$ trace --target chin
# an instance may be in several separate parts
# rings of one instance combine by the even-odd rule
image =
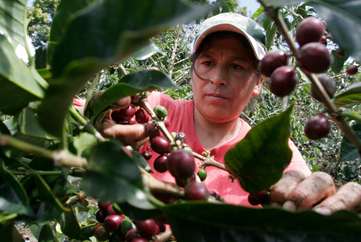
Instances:
[[[238,118],[238,115],[235,115],[223,114],[220,112],[215,112],[213,113],[207,113],[204,115],[206,118],[208,120],[214,123],[226,123],[234,120]]]

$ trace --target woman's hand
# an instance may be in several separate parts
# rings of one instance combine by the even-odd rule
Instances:
[[[281,204],[285,208],[291,210],[299,210],[311,208],[316,211],[323,214],[330,214],[338,210],[357,210],[361,204],[361,185],[355,182],[351,182],[344,185],[337,190],[333,180],[329,174],[322,172],[315,172],[306,178],[302,173],[295,171],[287,171],[283,176],[276,184],[271,187],[271,202]]]
[[[146,125],[142,124],[117,124],[112,118],[111,114],[114,110],[127,108],[131,103],[131,97],[125,97],[120,99],[112,105],[110,109],[105,112],[99,120],[96,125],[97,129],[101,132],[104,137],[111,138],[116,138],[120,140],[125,144],[129,144],[132,145],[139,141],[143,140],[146,136]]]

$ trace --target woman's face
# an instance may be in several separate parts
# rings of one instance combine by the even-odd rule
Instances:
[[[192,86],[196,111],[200,113],[204,118],[212,122],[218,123],[227,122],[238,118],[240,114],[248,103],[251,98],[259,94],[261,86],[260,76],[257,74],[256,69],[253,63],[253,57],[250,51],[245,48],[239,38],[234,36],[225,36],[213,40],[203,49],[194,62],[192,74]]]

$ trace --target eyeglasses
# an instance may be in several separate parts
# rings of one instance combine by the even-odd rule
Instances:
[[[226,75],[225,78],[232,80],[241,80],[249,77],[251,73],[250,69],[244,65],[241,64],[236,61],[228,63],[225,65],[221,67],[217,67],[217,63],[211,59],[206,57],[198,57],[194,60],[193,65],[193,70],[196,75],[200,78],[206,80],[213,80],[215,77],[218,68],[223,68],[222,72]]]

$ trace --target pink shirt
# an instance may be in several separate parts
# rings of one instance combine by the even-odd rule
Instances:
[[[205,151],[205,149],[197,137],[194,125],[194,106],[192,100],[175,100],[164,94],[157,92],[153,92],[148,97],[148,101],[151,106],[161,105],[167,108],[169,124],[168,128],[170,131],[181,132],[185,133],[185,143],[189,145],[194,151],[200,154]],[[248,202],[248,193],[242,188],[237,180],[232,180],[227,172],[215,167],[206,167],[207,177],[204,182],[210,191],[214,191],[222,197],[226,203],[236,204],[246,206],[251,206]],[[218,146],[210,150],[210,154],[218,161],[223,163],[225,153],[233,146],[242,139],[243,139],[251,127],[247,123],[247,122],[241,119],[242,126],[229,142]],[[289,145],[293,152],[292,160],[288,167],[284,170],[299,170],[309,175],[310,171],[300,153],[291,140],[290,140]],[[161,173],[154,170],[153,165],[155,159],[158,155],[154,153],[150,161],[150,165],[153,171],[153,176],[161,180],[171,182],[175,182],[174,178],[170,174],[169,172]]]

